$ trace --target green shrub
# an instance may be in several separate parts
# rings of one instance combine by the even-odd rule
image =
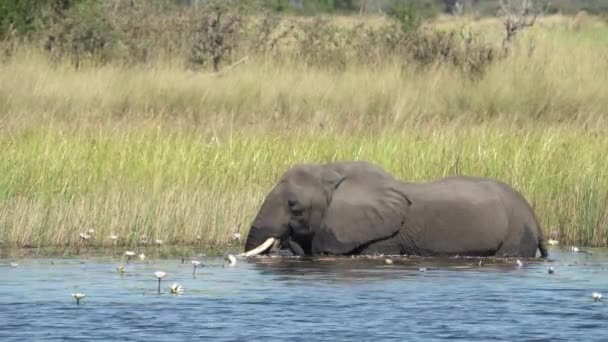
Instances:
[[[112,54],[112,49],[115,44],[117,39],[113,25],[107,15],[107,12],[102,10],[102,5],[95,1],[86,1],[70,8],[66,14],[66,17],[62,23],[62,33],[63,41],[60,42],[62,48],[71,58],[74,66],[78,67],[83,59],[89,60],[98,63],[103,63],[108,61]]]
[[[14,31],[20,34],[29,35],[37,31],[42,27],[42,15],[50,2],[47,0],[4,0],[0,2],[0,39],[4,39],[6,35]]]

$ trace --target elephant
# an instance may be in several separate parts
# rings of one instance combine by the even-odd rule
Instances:
[[[264,199],[250,227],[242,256],[247,257],[285,250],[296,256],[342,255],[401,255],[443,257],[457,256],[484,257],[511,257],[536,258],[538,249],[542,258],[548,257],[540,226],[533,210],[522,194],[504,182],[495,179],[472,176],[449,176],[425,182],[405,182],[394,177],[379,166],[365,161],[339,161],[327,163],[299,163],[287,169]]]

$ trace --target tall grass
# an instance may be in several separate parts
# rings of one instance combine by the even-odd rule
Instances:
[[[525,51],[491,65],[481,80],[471,80],[450,66],[421,69],[395,59],[388,60],[382,65],[349,64],[342,70],[307,67],[296,60],[276,62],[259,58],[219,76],[185,70],[179,61],[145,66],[131,66],[109,65],[75,70],[65,63],[52,68],[43,56],[31,50],[24,51],[0,67],[0,101],[3,126],[24,127],[41,124],[96,125],[103,124],[140,125],[142,120],[170,123],[176,126],[218,128],[224,124],[240,126],[290,125],[299,128],[323,125],[343,130],[344,126],[408,127],[413,122],[437,122],[458,121],[466,123],[478,123],[498,120],[508,124],[522,125],[532,122],[557,123],[569,122],[581,126],[606,127],[605,109],[608,105],[608,74],[599,71],[608,69],[607,46],[598,44],[593,48],[575,48],[544,36],[545,41],[538,42],[532,57]]]
[[[339,160],[367,160],[378,164],[405,181],[424,181],[447,175],[464,174],[494,177],[514,185],[533,203],[546,234],[552,227],[560,231],[562,243],[599,246],[608,245],[608,140],[607,135],[608,75],[600,71],[608,69],[608,45],[592,37],[606,26],[570,29],[562,24],[556,28],[548,26],[529,31],[511,57],[495,61],[481,78],[473,79],[447,64],[422,69],[393,55],[381,64],[347,63],[342,69],[307,65],[296,57],[275,59],[262,55],[251,56],[250,62],[220,75],[186,70],[180,57],[152,64],[88,66],[83,63],[77,71],[67,61],[52,65],[44,55],[28,47],[18,48],[0,67],[0,240],[14,246],[56,246],[81,244],[78,234],[92,228],[96,232],[90,244],[111,246],[110,233],[119,234],[122,244],[135,244],[143,238],[161,239],[170,244],[225,245],[234,231],[245,235],[261,201],[279,175],[294,163]]]
[[[450,129],[425,129],[369,134],[302,133],[267,135],[236,133],[217,136],[194,133],[173,134],[148,130],[120,133],[100,131],[96,134],[63,134],[54,130],[1,138],[0,146],[3,152],[0,161],[0,238],[20,246],[70,245],[79,242],[78,233],[93,229],[97,232],[94,244],[111,245],[110,233],[120,234],[123,243],[135,243],[144,238],[161,239],[170,244],[206,243],[213,246],[227,243],[233,231],[244,234],[264,196],[281,173],[295,163],[340,160],[367,160],[377,163],[403,180],[424,181],[447,175],[462,174],[496,177],[512,184],[532,202],[546,231],[554,225],[561,231],[561,241],[587,245],[605,245],[608,241],[608,213],[606,209],[608,182],[608,160],[604,157],[608,147],[608,137],[581,134],[569,127],[547,129],[539,128],[507,131],[494,127],[459,128]]]

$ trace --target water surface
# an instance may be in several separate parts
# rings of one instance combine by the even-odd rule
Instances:
[[[263,258],[239,261],[235,267],[225,267],[222,256],[202,257],[196,252],[188,253],[183,264],[180,257],[152,253],[145,261],[133,260],[126,267],[126,273],[121,275],[115,270],[121,261],[120,251],[63,257],[26,256],[0,259],[0,341],[188,341],[193,340],[238,341],[264,340],[269,341],[414,341],[459,340],[463,341],[528,340],[565,341],[580,340],[591,341],[608,340],[608,302],[594,302],[590,295],[595,291],[608,293],[608,250],[592,250],[593,255],[552,248],[550,261],[526,261],[523,267],[517,267],[514,260],[484,260],[481,267],[477,259],[444,259],[396,258],[393,265],[386,264],[384,258],[320,258],[313,260],[293,258]],[[167,272],[159,296],[154,273],[158,269]],[[169,284],[179,282],[185,289],[183,296],[169,294]],[[206,266],[192,275],[191,259],[201,260]],[[72,297],[73,292],[82,292],[87,295],[78,306]],[[547,274],[548,266],[554,266],[555,274]],[[17,267],[9,267],[11,261],[19,263]]]

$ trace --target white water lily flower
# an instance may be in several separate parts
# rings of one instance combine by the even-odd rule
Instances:
[[[144,253],[140,253],[138,256],[139,260],[144,261],[146,257]]]
[[[191,262],[193,266],[193,277],[197,276],[196,275],[196,269],[199,267],[204,267],[204,264],[197,260],[192,260]]]
[[[85,294],[81,293],[73,293],[72,295],[76,300],[77,304],[79,304],[80,300],[84,298],[85,296]]]
[[[602,295],[601,293],[597,292],[593,292],[592,295],[592,299],[593,297],[594,301],[601,301]]]
[[[235,256],[231,254],[229,254],[224,257],[225,261],[227,261],[229,266],[235,266],[237,264],[237,260]]]
[[[125,255],[127,256],[127,262],[128,264],[131,258],[132,257],[136,255],[135,252],[131,251],[125,251],[124,254]]]
[[[158,280],[158,294],[160,294],[161,283],[161,279],[165,277],[166,276],[166,272],[162,271],[156,271],[154,274]]]
[[[572,246],[571,249],[572,252],[579,252],[579,248],[575,246]]]
[[[173,283],[170,287],[171,293],[174,294],[183,294],[184,289],[183,288],[179,283]]]

